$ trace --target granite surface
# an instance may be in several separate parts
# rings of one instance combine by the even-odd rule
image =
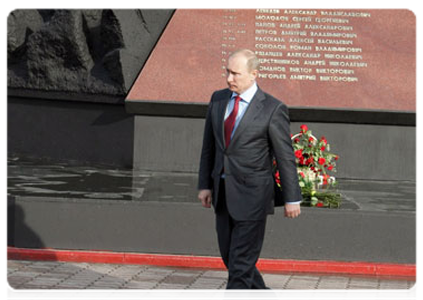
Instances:
[[[161,172],[138,171],[117,169],[95,166],[86,166],[57,163],[38,162],[10,157],[8,161],[8,195],[21,197],[30,196],[49,198],[72,199],[88,199],[106,201],[138,201],[181,202],[198,204],[196,185],[197,185],[197,174],[193,173]],[[392,211],[415,212],[416,206],[416,183],[412,181],[387,181],[338,179],[338,190],[342,196],[342,203],[340,209],[351,210],[387,212]]]
[[[226,62],[230,53],[238,49],[247,48],[257,53],[263,68],[259,70],[258,84],[262,89],[291,106],[372,110],[415,111],[416,99],[415,57],[416,23],[415,15],[409,10],[332,10],[318,9],[291,10],[282,8],[273,10],[237,9],[205,10],[177,10],[170,21],[158,43],[127,96],[126,101],[142,101],[188,103],[208,103],[213,91],[226,87]]]

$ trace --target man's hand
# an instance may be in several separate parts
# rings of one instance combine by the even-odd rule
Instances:
[[[198,195],[198,199],[202,202],[203,207],[210,208],[211,208],[212,194],[211,190],[206,189],[204,190],[200,190]]]
[[[294,218],[298,217],[301,213],[300,204],[293,204],[285,203],[285,216],[289,218]]]

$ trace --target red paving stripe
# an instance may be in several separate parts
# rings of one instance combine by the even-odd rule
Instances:
[[[8,259],[74,262],[101,263],[150,265],[158,266],[181,267],[203,268],[214,269],[224,269],[225,267],[221,259],[217,257],[190,256],[182,255],[143,254],[133,253],[125,253],[98,251],[74,251],[50,249],[31,249],[8,247]],[[333,274],[369,275],[374,276],[385,276],[416,277],[416,266],[413,264],[396,264],[382,263],[360,262],[317,261],[304,261],[272,259],[260,259],[257,266],[261,271],[279,272]]]

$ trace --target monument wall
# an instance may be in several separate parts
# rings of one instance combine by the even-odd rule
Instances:
[[[261,88],[289,105],[292,133],[298,132],[301,124],[307,124],[318,137],[324,135],[332,145],[332,151],[340,155],[337,176],[343,178],[398,180],[415,180],[415,122],[416,100],[415,59],[415,15],[407,10],[366,10],[264,9],[249,10],[241,9],[225,9],[221,10],[177,10],[173,16],[145,65],[125,99],[127,111],[135,114],[134,167],[153,170],[197,172],[204,117],[212,92],[226,87],[226,73],[225,66],[229,55],[238,48],[248,48],[255,51],[261,63],[257,81]]]
[[[291,106],[302,107],[323,107],[349,109],[364,109],[406,111],[415,111],[415,16],[408,10],[315,10],[265,9],[249,10],[225,9],[221,10],[177,10],[127,97],[128,102],[134,100],[207,103],[213,90],[225,87],[225,64],[230,53],[239,48],[249,48],[255,52],[261,63],[258,81],[261,88]]]
[[[298,131],[300,124],[307,124],[318,137],[325,135],[335,153],[339,154],[337,178],[392,180],[415,180],[415,16],[407,10],[274,10],[84,10],[16,10],[8,17],[8,154],[19,157],[42,158],[80,163],[113,165],[118,167],[167,172],[197,172],[206,110],[212,91],[225,87],[225,64],[229,54],[237,48],[247,47],[256,51],[262,63],[258,80],[260,87],[287,103],[290,111],[292,133]],[[128,252],[218,255],[213,226],[200,233],[194,224],[213,222],[213,216],[196,203],[145,201],[131,201],[104,199],[78,199],[8,196],[8,233],[13,246],[67,249],[100,249]],[[267,258],[415,263],[415,215],[409,212],[352,211],[347,208],[341,211],[309,211],[304,213],[303,227],[279,217],[269,220],[270,243],[264,245],[263,256]],[[307,245],[283,243],[295,230],[303,234]],[[41,243],[31,238],[32,230],[39,236]],[[331,235],[315,235],[335,228]],[[344,235],[352,227],[356,228],[349,236]],[[194,193],[196,186],[185,186]],[[158,223],[157,215],[165,216]],[[288,230],[273,230],[282,227]]]
[[[12,155],[89,163],[105,163],[127,168],[163,171],[197,172],[205,113],[212,91],[225,87],[225,64],[230,53],[238,48],[250,48],[256,52],[261,62],[258,82],[260,87],[288,104],[294,134],[302,123],[308,124],[317,136],[325,135],[340,158],[337,176],[343,178],[415,180],[415,16],[409,10],[317,10],[257,9],[194,10],[180,9],[175,11],[165,10],[15,10],[8,17],[8,152]]]
[[[87,10],[19,9],[11,12],[8,17],[8,155],[33,159],[44,159],[67,162],[111,165],[123,168],[133,168],[133,155],[134,116],[125,112],[124,99],[173,13],[173,10],[121,10],[101,9]]]
[[[168,10],[113,10],[109,9],[85,10],[53,10],[20,9],[11,12],[8,17],[8,95],[16,96],[45,97],[58,100],[75,100],[105,103],[122,103],[125,97],[174,11]]]

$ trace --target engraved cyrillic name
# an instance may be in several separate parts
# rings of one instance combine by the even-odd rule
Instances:
[[[332,10],[257,9],[253,18],[240,22],[242,11],[227,9],[223,18],[222,58],[222,62],[226,63],[227,56],[236,49],[252,45],[253,49],[260,60],[259,78],[273,80],[285,80],[325,82],[336,83],[354,83],[359,81],[361,72],[367,67],[365,43],[357,43],[360,37],[354,30],[355,20],[360,19],[361,23],[372,17],[369,12]],[[243,40],[246,35],[245,25],[248,21],[253,29],[248,40]]]
[[[234,9],[225,9],[222,18],[222,38],[221,51],[222,73],[222,77],[227,76],[226,71],[227,58],[230,54],[230,53],[240,47],[238,46],[244,44],[249,41],[246,39],[247,35],[247,20],[240,14],[238,10]],[[262,34],[266,35],[266,36],[270,34],[268,30],[264,30]],[[284,45],[280,44],[276,49],[283,49]]]

